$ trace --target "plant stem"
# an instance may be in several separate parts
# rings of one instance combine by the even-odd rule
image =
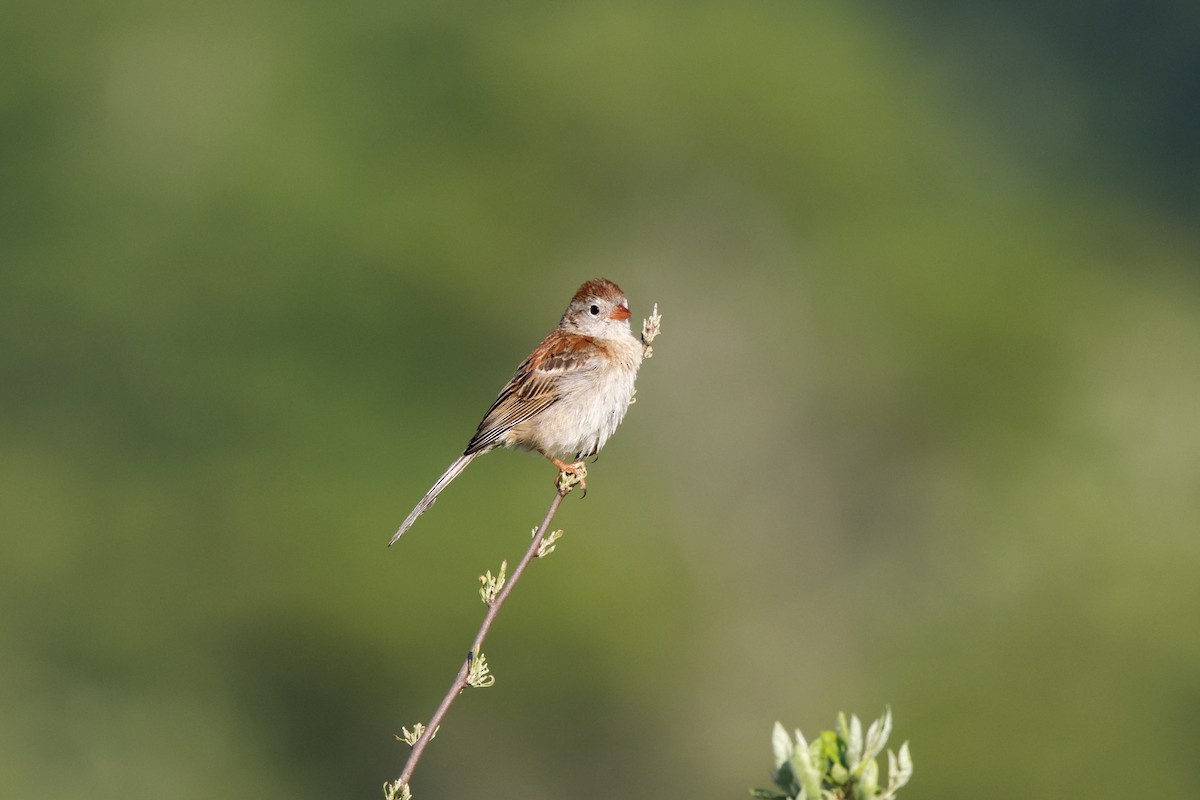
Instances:
[[[544,519],[534,535],[530,546],[489,608],[466,657],[447,693],[437,708],[421,736],[414,744],[398,782],[407,785],[427,745],[434,735],[453,702],[467,685],[467,679],[472,660],[480,653],[483,643],[501,607],[521,577],[527,566],[534,558],[566,493],[556,492]]]

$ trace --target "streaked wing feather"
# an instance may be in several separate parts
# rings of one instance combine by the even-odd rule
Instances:
[[[486,413],[464,453],[469,454],[504,444],[503,437],[513,428],[547,409],[559,399],[559,380],[562,375],[581,368],[586,364],[591,351],[590,340],[585,337],[555,331],[521,365]]]

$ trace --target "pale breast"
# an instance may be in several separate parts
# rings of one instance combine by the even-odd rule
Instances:
[[[597,453],[617,428],[628,409],[642,355],[642,344],[630,334],[622,339],[597,341],[596,345],[603,353],[610,366],[600,369],[601,359],[597,358],[597,367],[584,369],[562,378],[560,399],[535,418],[523,424],[515,432],[518,445],[562,457],[585,457]]]

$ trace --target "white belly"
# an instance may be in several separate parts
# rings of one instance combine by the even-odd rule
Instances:
[[[628,409],[633,392],[637,371],[642,358],[642,344],[631,335],[626,339],[607,342],[625,368],[586,372],[563,382],[561,398],[538,416],[536,424],[528,428],[521,446],[557,456],[570,458],[591,456],[598,452],[619,425]]]

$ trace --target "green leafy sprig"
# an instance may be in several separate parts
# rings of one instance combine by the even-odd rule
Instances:
[[[810,743],[798,728],[792,739],[778,721],[775,725],[772,738],[775,767],[771,775],[777,789],[751,789],[751,795],[762,800],[891,800],[912,778],[913,766],[908,743],[902,744],[898,753],[888,750],[887,783],[880,786],[881,776],[877,758],[883,751],[892,730],[891,710],[886,708],[884,714],[869,726],[865,735],[860,720],[852,714],[848,723],[844,713],[839,713],[835,730],[823,732]]]

